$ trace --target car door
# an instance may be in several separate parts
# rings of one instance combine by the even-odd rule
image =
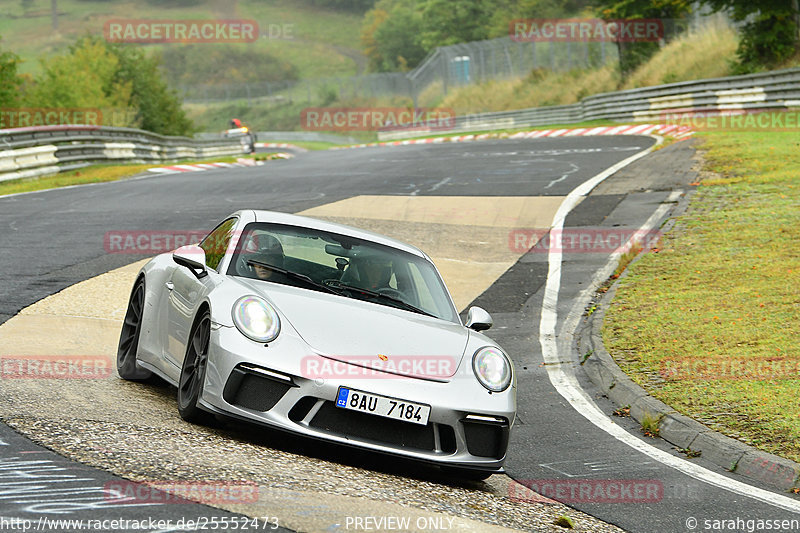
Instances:
[[[166,287],[169,292],[168,303],[168,326],[165,358],[173,366],[179,369],[182,364],[192,324],[197,308],[214,285],[213,274],[199,277],[190,268],[179,266],[173,272]],[[207,270],[216,272],[225,255],[233,235],[237,218],[231,217],[219,224],[199,245],[205,252]]]

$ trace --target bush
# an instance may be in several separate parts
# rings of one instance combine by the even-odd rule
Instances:
[[[43,71],[26,89],[23,95],[24,104],[31,107],[83,107],[100,108],[105,113],[112,110],[117,117],[124,117],[124,122],[113,124],[136,127],[164,135],[190,135],[193,131],[193,126],[184,113],[181,101],[175,91],[170,89],[162,77],[159,56],[146,56],[141,49],[108,43],[99,37],[87,35],[71,46],[68,53],[42,61]]]
[[[0,51],[0,108],[7,107],[12,107],[17,105],[19,87],[21,83],[21,81],[17,73],[17,67],[20,59],[13,53]]]

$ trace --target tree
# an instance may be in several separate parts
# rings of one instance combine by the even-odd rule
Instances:
[[[517,19],[569,18],[575,18],[590,14],[589,10],[594,4],[595,0],[500,0],[494,11],[491,23],[490,37],[500,37],[508,35],[510,22]]]
[[[0,108],[5,108],[17,106],[18,101],[18,94],[21,80],[17,73],[17,67],[20,59],[14,54],[10,52],[0,50]]]
[[[26,91],[24,98],[26,105],[33,107],[74,108],[100,108],[104,114],[126,111],[114,116],[123,118],[124,122],[115,121],[114,125],[134,126],[157,133],[168,135],[186,135],[192,132],[193,127],[183,111],[180,100],[174,90],[170,89],[161,76],[159,55],[146,56],[140,48],[128,47],[122,44],[111,44],[96,36],[86,35],[72,45],[67,53],[42,61],[43,70]]]
[[[421,4],[423,27],[421,41],[422,46],[428,51],[440,46],[444,46],[466,42],[488,39],[490,27],[488,23],[495,11],[496,3],[490,0],[460,0],[456,2],[449,0],[427,0]]]
[[[193,126],[183,110],[181,100],[174,89],[170,88],[164,80],[160,70],[160,56],[156,55],[146,56],[141,48],[128,47],[123,44],[107,45],[119,60],[119,66],[114,78],[121,83],[130,83],[131,89],[130,106],[138,110],[137,114],[142,129],[165,135],[190,135],[193,131]]]
[[[304,0],[312,6],[317,6],[337,11],[348,11],[352,12],[363,13],[372,8],[375,4],[375,0]]]
[[[427,51],[421,44],[419,29],[422,25],[422,16],[418,9],[416,0],[381,0],[366,14],[362,34],[362,43],[369,61],[369,70],[383,72],[406,70],[415,66],[424,59]]]
[[[780,65],[795,53],[798,47],[798,20],[800,13],[797,0],[761,0],[757,2],[750,0],[702,0],[715,11],[727,11],[733,20],[745,23],[740,30],[741,38],[737,53],[739,61],[738,70],[743,73]]]
[[[119,66],[118,58],[110,52],[102,41],[91,39],[85,39],[72,46],[69,53],[41,61],[43,72],[37,77],[25,96],[26,105],[33,107],[74,108],[99,108],[103,109],[127,107],[131,96],[130,83],[119,82],[113,78]]]
[[[685,17],[691,10],[692,0],[598,0],[597,4],[600,10],[600,16],[605,20],[634,19],[660,19],[666,28],[668,23]],[[659,48],[659,43],[650,41],[634,42],[617,41],[619,53],[620,69],[624,76],[630,73],[637,67],[647,61]],[[669,39],[669,34],[664,36]]]

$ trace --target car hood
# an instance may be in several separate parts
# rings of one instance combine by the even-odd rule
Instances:
[[[239,279],[242,283],[268,299],[288,321],[310,348],[320,356],[358,366],[414,377],[446,381],[455,374],[461,362],[469,337],[469,331],[462,325],[404,310],[327,293],[249,279]]]

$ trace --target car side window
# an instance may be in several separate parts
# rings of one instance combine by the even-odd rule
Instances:
[[[207,266],[212,269],[217,270],[227,250],[233,235],[233,229],[236,223],[236,218],[229,218],[218,225],[212,232],[207,235],[199,245],[205,252]]]

